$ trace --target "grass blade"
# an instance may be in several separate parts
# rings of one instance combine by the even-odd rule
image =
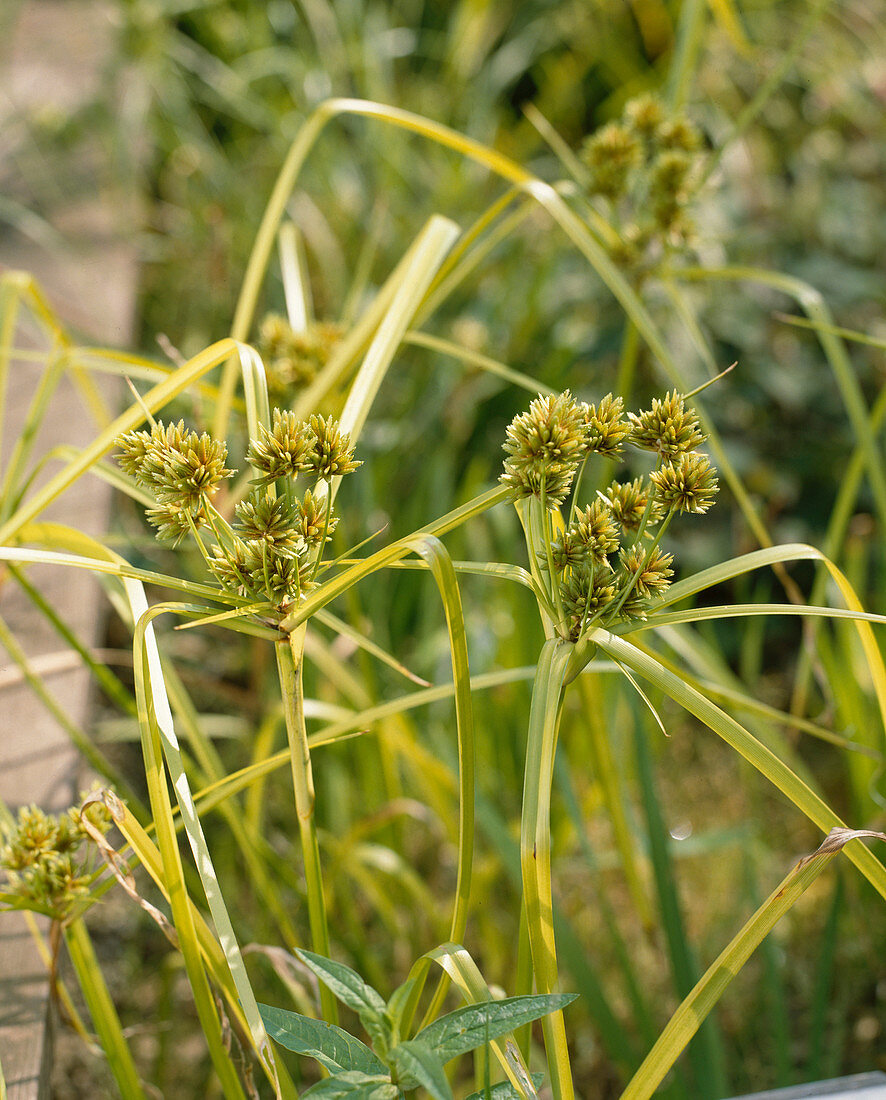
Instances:
[[[146,1100],[146,1094],[142,1087],[129,1047],[124,1037],[120,1021],[104,980],[102,972],[83,919],[79,917],[63,926],[65,942],[83,995],[110,1069],[122,1096],[136,1100]]]
[[[827,804],[804,783],[777,757],[741,725],[650,655],[644,653],[624,640],[598,628],[592,634],[595,643],[604,651],[653,684],[710,728],[744,757],[748,762],[771,782],[803,813],[823,831],[828,832],[834,827],[845,828],[845,824]],[[882,896],[886,899],[886,868],[862,845],[850,844],[846,854]]]
[[[549,994],[557,991],[558,977],[551,878],[550,804],[554,762],[561,709],[563,688],[573,646],[558,639],[551,639],[545,643],[538,661],[538,671],[533,687],[527,742],[521,830],[521,860],[523,889],[536,985],[539,992]],[[570,1100],[574,1095],[564,1021],[561,1010],[542,1020],[554,1100]]]
[[[620,1100],[648,1100],[716,1002],[762,940],[846,844],[864,837],[871,837],[886,840],[886,834],[835,828],[817,851],[797,864],[721,953],[676,1012],[623,1094]]]

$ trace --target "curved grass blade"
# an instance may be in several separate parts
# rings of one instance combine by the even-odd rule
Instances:
[[[361,353],[367,349],[383,318],[389,309],[395,293],[402,284],[404,272],[414,260],[419,241],[415,240],[408,248],[357,321],[352,326],[313,381],[300,393],[294,405],[296,417],[305,418],[321,406],[329,393],[338,387]]]
[[[403,338],[403,343],[428,349],[477,367],[535,395],[542,394],[554,396],[556,391],[543,383],[496,360],[447,340],[420,331],[408,331]]]
[[[144,408],[153,413],[162,407],[209,371],[239,351],[244,345],[230,339],[224,339],[213,344],[192,358],[167,379],[151,388],[143,397],[141,404],[133,404],[97,435],[95,439],[70,463],[51,478],[0,527],[0,544],[8,543],[31,521],[111,448],[119,435],[135,428],[145,420]]]
[[[674,989],[679,998],[685,998],[694,986],[699,972],[693,949],[686,932],[686,922],[667,838],[668,834],[656,789],[651,756],[643,725],[635,714],[632,726],[638,777],[647,829],[650,857],[659,903],[662,931],[666,943]],[[729,1091],[724,1064],[722,1036],[715,1020],[709,1020],[700,1030],[698,1040],[688,1052],[695,1083],[689,1091],[705,1096],[725,1096]]]
[[[821,293],[803,280],[786,274],[750,267],[737,266],[711,269],[693,268],[681,270],[678,276],[683,279],[746,281],[768,286],[794,298],[813,322],[821,322],[815,327],[821,345],[838,387],[855,437],[863,448],[870,483],[881,524],[886,527],[886,470],[881,450],[873,433],[863,393],[844,346],[832,330],[833,326],[830,312]]]
[[[653,629],[660,626],[716,620],[725,618],[763,616],[797,616],[815,618],[847,619],[886,625],[886,616],[857,610],[837,609],[823,606],[757,603],[699,607],[674,612],[654,613],[640,624],[630,624],[630,628],[618,631],[622,636],[645,629]]]
[[[417,240],[397,286],[390,304],[383,317],[359,371],[351,387],[340,418],[341,430],[350,436],[352,444],[358,439],[368,413],[393,357],[416,312],[427,289],[459,232],[459,227],[451,220],[435,215],[427,223]]]
[[[46,367],[41,373],[37,387],[14,445],[0,489],[0,521],[6,522],[18,504],[21,493],[20,483],[24,476],[26,464],[37,441],[38,430],[46,414],[49,403],[63,376],[63,361],[55,345],[46,355]]]
[[[450,558],[442,543],[434,536],[426,534],[405,540],[410,548],[422,557],[434,577],[445,612],[452,666],[458,747],[459,793],[458,865],[455,898],[450,928],[450,941],[455,942],[462,940],[467,924],[473,866],[475,815],[475,776],[476,760],[470,674],[465,626],[458,580]],[[445,995],[447,983],[441,980],[429,1011],[438,1011]]]
[[[239,354],[246,409],[247,430],[250,440],[259,438],[259,426],[269,426],[271,421],[265,368],[260,357],[254,349],[244,344],[239,346]]]
[[[97,553],[100,548],[107,556],[103,558],[87,557],[79,553],[68,553],[49,550],[39,550],[15,546],[10,547],[0,546],[0,559],[25,564],[67,565],[121,578],[129,578],[145,583],[178,590],[194,598],[208,599],[241,607],[249,606],[247,599],[221,589],[182,579],[172,575],[158,573],[133,567],[98,543],[94,543]],[[30,523],[21,536],[29,541],[53,544],[65,543],[70,532],[72,537],[81,534],[60,524]]]
[[[280,629],[287,633],[343,593],[354,584],[375,572],[398,562],[413,550],[412,541],[427,536],[440,536],[493,506],[507,499],[509,491],[505,486],[499,486],[454,509],[426,526],[353,565],[335,577],[325,582],[280,623]]]
[[[404,1027],[411,1019],[430,964],[434,961],[443,969],[468,1003],[481,1003],[493,1000],[488,987],[469,952],[462,945],[455,943],[445,943],[427,953],[413,966],[409,977],[417,980],[409,1004],[404,1011]],[[538,1100],[537,1093],[519,1050],[512,1036],[490,1041],[491,1048],[521,1100]]]
[[[742,726],[704,696],[667,669],[651,655],[642,652],[625,640],[598,628],[592,634],[594,642],[604,651],[652,683],[715,732],[773,784],[803,813],[823,831],[828,832],[834,827],[845,828],[845,824],[824,801],[803,782],[776,756]],[[852,844],[847,851],[847,855],[879,893],[886,899],[886,869],[864,846]]]
[[[312,298],[302,238],[294,222],[286,221],[280,228],[278,236],[278,247],[281,273],[286,304],[287,317],[290,327],[297,333],[304,333],[313,319]]]
[[[666,606],[714,585],[760,567],[795,560],[811,560],[821,563],[838,589],[848,609],[853,612],[856,631],[862,646],[878,703],[882,728],[877,740],[886,746],[886,666],[870,625],[856,613],[864,614],[860,601],[846,576],[821,551],[803,544],[786,544],[776,547],[769,547],[732,559],[700,572],[672,586],[658,606]]]
[[[81,917],[63,925],[63,931],[66,945],[93,1023],[100,1037],[102,1049],[121,1095],[134,1100],[146,1100],[147,1095],[142,1086],[130,1050],[123,1033],[120,1021],[106,985],[88,931]]]
[[[137,633],[136,642],[140,643],[135,664],[135,682],[143,744],[147,785],[162,863],[162,874],[171,904],[172,914],[196,1008],[214,1066],[226,1097],[236,1100],[245,1100],[245,1095],[225,1044],[221,1025],[201,957],[193,915],[188,896],[169,799],[160,734],[154,715],[151,686],[151,675],[146,647]],[[143,598],[134,588],[130,596],[134,614]],[[142,624],[142,630],[147,629],[149,624]]]
[[[349,639],[357,646],[373,656],[412,682],[423,687],[431,687],[430,682],[414,673],[385,650],[373,642],[367,636],[327,610],[321,610],[316,615],[316,619],[340,635]]]
[[[886,834],[863,830],[858,831],[835,827],[814,854],[801,859],[709,968],[680,1006],[622,1095],[621,1100],[648,1100],[719,998],[767,934],[847,843],[865,838],[874,838],[886,841]]]
[[[256,1053],[276,1083],[275,1060],[260,1017],[252,989],[208,849],[184,769],[165,686],[160,657],[152,628],[153,620],[163,614],[177,611],[176,605],[159,605],[149,608],[141,583],[129,579],[125,583],[135,624],[133,641],[140,720],[143,726],[143,742],[161,745],[191,848],[231,975],[237,989]],[[155,826],[161,839],[161,820],[164,832],[174,831],[166,792],[165,804],[152,792]],[[155,787],[163,783],[162,762],[154,757],[156,750],[151,748]],[[185,909],[181,914],[187,922],[183,930],[175,920],[181,942],[187,933],[194,939],[196,933]],[[176,900],[173,892],[171,898],[175,914]],[[164,814],[158,822],[158,806]],[[182,910],[180,898],[177,907]]]

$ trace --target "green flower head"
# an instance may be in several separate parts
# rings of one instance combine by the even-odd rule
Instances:
[[[508,428],[504,449],[509,455],[501,481],[512,489],[515,499],[533,496],[545,499],[551,508],[565,500],[575,474],[588,449],[586,419],[583,408],[568,391],[556,396],[540,396],[532,402],[528,411],[515,417]]]
[[[635,545],[621,550],[619,557],[621,571],[625,574],[628,583],[633,583],[633,592],[644,598],[661,594],[670,585],[670,579],[673,575],[673,555],[663,552],[657,545],[648,551],[644,547]]]
[[[605,567],[595,567],[586,565],[572,571],[561,586],[561,593],[569,638],[577,640],[588,621],[606,608],[616,597],[616,588],[611,570]]]
[[[638,530],[650,501],[651,489],[645,479],[639,477],[626,483],[613,482],[603,494],[603,498],[608,505],[615,519],[626,532],[634,532]],[[654,498],[648,523],[657,523],[661,517],[661,511]]]
[[[319,415],[312,415],[309,421],[309,427],[312,437],[311,448],[308,459],[309,467],[317,478],[327,480],[334,476],[343,476],[356,470],[362,463],[354,460],[354,453],[351,447],[348,434],[340,432],[338,422],[331,417],[325,418]]]
[[[247,453],[247,460],[259,474],[253,481],[258,485],[268,485],[282,478],[296,479],[299,473],[309,470],[312,445],[311,433],[305,422],[297,420],[294,413],[274,408],[271,430],[259,424],[259,439],[250,441]]]
[[[313,568],[307,560],[296,555],[279,554],[265,541],[236,538],[228,547],[213,546],[209,562],[210,568],[223,587],[250,599],[267,601],[276,608],[283,610],[296,603],[313,588],[310,578]]]
[[[590,192],[599,194],[612,201],[619,199],[625,192],[630,174],[642,164],[642,146],[637,136],[631,129],[617,122],[611,122],[600,129],[586,140],[581,155],[590,172]]]
[[[326,515],[326,504],[322,498],[308,490],[302,501],[296,504],[296,511],[297,515],[296,524],[301,537],[308,546],[318,546],[323,539],[325,529],[327,541],[337,525],[338,521],[334,515],[330,515],[328,521]]]
[[[89,895],[89,887],[94,877],[89,846],[83,847],[89,839],[76,807],[57,817],[32,805],[21,809],[15,822],[0,828],[0,871],[4,871],[6,880],[2,892],[14,898],[22,906],[60,921],[66,920]],[[89,815],[94,827],[104,834],[111,825],[107,813],[93,812]]]
[[[705,437],[699,429],[699,420],[693,409],[684,407],[684,397],[675,391],[666,395],[663,399],[653,398],[651,409],[637,414],[629,413],[630,429],[630,442],[638,447],[652,451],[664,457],[674,455],[693,450],[704,442]]]
[[[268,314],[261,324],[258,347],[266,368],[269,393],[274,398],[286,400],[297,390],[309,384],[326,364],[341,339],[342,331],[339,325],[315,321],[303,332],[296,332],[285,318],[276,314]]]
[[[186,430],[183,421],[167,426],[158,420],[149,431],[135,431],[120,436],[116,442],[123,452],[119,457],[121,468],[136,479],[139,484],[151,491],[160,504],[187,510],[196,515],[202,511],[207,501],[217,490],[222,480],[231,477],[234,472],[226,467],[227,445],[206,434]]]
[[[621,453],[624,443],[630,432],[630,426],[622,420],[624,406],[622,398],[614,398],[610,392],[596,405],[582,404],[582,410],[585,418],[588,448],[594,453],[607,457],[614,457]]]
[[[718,490],[718,482],[715,471],[708,457],[700,452],[681,453],[649,476],[654,486],[656,500],[665,508],[681,512],[704,513],[709,509]]]
[[[256,487],[247,498],[236,506],[237,521],[233,527],[245,541],[258,540],[264,541],[278,555],[291,556],[301,552],[305,544],[299,530],[296,509],[283,496],[271,498],[266,490]]]

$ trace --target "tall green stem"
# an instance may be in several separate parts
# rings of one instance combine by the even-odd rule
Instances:
[[[524,786],[521,831],[521,860],[524,898],[536,985],[539,993],[554,993],[558,988],[558,973],[554,930],[551,872],[550,806],[554,763],[565,675],[573,649],[572,644],[559,639],[551,639],[545,643],[539,659],[531,702]],[[575,1100],[563,1014],[556,1012],[544,1018],[543,1029],[554,1100]]]
[[[329,956],[329,936],[315,817],[315,795],[310,754],[305,723],[303,684],[303,657],[306,626],[301,624],[284,640],[275,645],[290,755],[296,809],[303,857],[310,932],[313,950],[324,956]],[[331,1023],[337,1023],[337,1003],[325,985],[320,984],[322,1018]]]
[[[82,918],[78,918],[63,926],[63,934],[78,981],[110,1068],[122,1096],[136,1100],[146,1100],[131,1053],[122,1031],[120,1021],[104,980],[88,931]]]

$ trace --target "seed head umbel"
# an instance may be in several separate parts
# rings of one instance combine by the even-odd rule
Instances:
[[[342,333],[340,326],[324,322],[314,322],[303,332],[295,332],[286,319],[278,314],[268,314],[263,321],[260,329],[258,348],[266,367],[269,396],[287,403],[295,392],[309,384],[326,364],[341,339]]]
[[[670,119],[664,120],[659,127],[657,136],[660,147],[665,150],[675,150],[687,153],[693,153],[701,147],[701,134],[698,128],[685,115],[678,115]]]
[[[16,820],[0,828],[0,871],[4,871],[6,880],[2,885],[2,893],[19,906],[39,912],[59,921],[65,921],[88,896],[93,875],[88,834],[83,827],[78,810],[73,808],[58,816],[47,814],[34,805],[21,808]],[[94,804],[87,812],[93,825],[103,834],[110,826],[109,816],[100,804]]]
[[[308,546],[317,546],[323,538],[324,530],[328,541],[338,522],[334,515],[330,515],[327,525],[326,512],[326,502],[308,489],[302,501],[296,504],[296,523],[300,536]]]
[[[577,640],[585,624],[598,613],[603,611],[615,599],[616,591],[613,575],[608,568],[585,565],[571,572],[561,586],[561,592],[568,633],[571,640]]]
[[[205,515],[202,510],[195,512],[175,504],[159,504],[146,510],[146,516],[148,520],[157,530],[157,538],[162,541],[170,542],[174,548],[188,535],[192,533],[192,526],[198,529],[206,523]]]
[[[673,575],[673,555],[663,551],[657,546],[648,551],[642,546],[636,545],[622,549],[619,556],[620,567],[630,582],[635,577],[632,590],[642,597],[648,597],[661,594],[670,584],[670,579]]]
[[[654,96],[647,94],[636,98],[628,102],[625,107],[624,114],[626,124],[647,142],[656,136],[665,118],[664,108],[660,100]]]
[[[313,586],[310,580],[312,567],[307,560],[297,555],[279,554],[263,540],[248,540],[237,538],[225,548],[213,546],[209,562],[210,569],[223,587],[249,599],[266,600],[273,606],[281,610],[299,601]]]
[[[582,157],[590,172],[590,191],[613,201],[618,200],[625,192],[631,172],[642,164],[642,146],[635,133],[621,123],[611,122],[589,137],[582,148]]]
[[[123,452],[119,457],[121,468],[136,479],[139,484],[151,491],[160,504],[175,506],[198,514],[223,480],[230,477],[234,472],[226,467],[227,449],[225,442],[212,439],[208,434],[187,431],[183,421],[166,426],[159,420],[150,431],[134,431],[121,436],[116,442]]]
[[[577,512],[570,529],[576,542],[585,549],[587,560],[596,565],[605,563],[609,555],[615,552],[619,546],[619,535],[617,526],[611,510],[604,501],[598,498],[584,509]]]
[[[298,519],[296,509],[284,496],[270,498],[266,490],[259,487],[253,490],[248,497],[236,506],[237,522],[233,525],[240,537],[247,541],[262,540],[276,553],[285,556],[292,556],[303,550],[304,542],[298,529]]]

